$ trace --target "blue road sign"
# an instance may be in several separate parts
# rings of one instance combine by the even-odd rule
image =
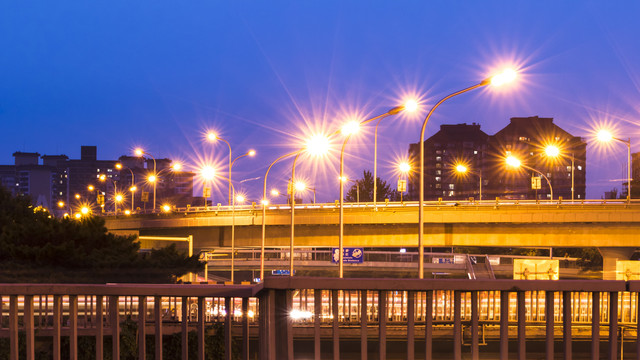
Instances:
[[[364,248],[343,248],[343,263],[363,263],[364,257]],[[332,248],[332,263],[338,264],[339,260],[339,248]]]

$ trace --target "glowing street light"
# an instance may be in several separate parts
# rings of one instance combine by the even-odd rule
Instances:
[[[507,69],[502,73],[486,79],[477,84],[450,94],[438,101],[431,109],[427,115],[422,125],[419,141],[420,155],[419,164],[420,162],[419,187],[418,231],[419,267],[418,271],[420,279],[424,278],[424,208],[424,137],[427,123],[435,110],[445,101],[453,97],[478,88],[489,85],[498,86],[514,80],[516,76],[516,72],[511,69]]]
[[[553,191],[551,183],[549,179],[540,171],[530,167],[521,163],[521,161],[513,156],[508,156],[505,160],[507,165],[515,169],[521,167],[540,174],[543,178],[544,177],[548,184],[550,191],[550,198],[552,202],[553,200]]]
[[[267,192],[267,181],[270,170],[274,164],[281,160],[295,155],[292,166],[292,175],[291,180],[295,179],[295,165],[299,156],[302,152],[306,152],[313,156],[320,157],[328,153],[329,147],[329,140],[327,136],[321,134],[317,134],[312,136],[306,141],[305,146],[301,149],[281,156],[274,160],[268,167],[263,180],[262,217],[261,251],[260,266],[260,280],[264,281],[264,256],[266,236],[266,206],[268,205]],[[294,225],[295,199],[295,190],[292,186],[291,197],[291,224],[290,247],[290,276],[293,276]]]
[[[465,174],[467,173],[475,175],[479,177],[479,201],[482,201],[482,177],[481,173],[477,173],[469,170],[466,165],[461,164],[459,164],[455,166],[455,171],[460,174]]]
[[[407,162],[402,162],[398,164],[398,169],[400,173],[400,174],[398,182],[398,190],[400,193],[401,199],[401,203],[403,203],[403,194],[405,190],[406,192],[406,179],[405,179],[403,184],[400,183],[400,177],[404,176],[408,176],[412,169],[411,165]]]
[[[400,106],[397,106],[382,114],[366,120],[356,123],[352,121],[348,123],[342,128],[342,132],[345,138],[344,139],[340,155],[340,167],[339,178],[341,179],[345,177],[344,172],[344,154],[347,143],[350,138],[362,125],[394,115],[405,109],[404,105]],[[340,210],[339,215],[339,242],[338,246],[339,278],[343,278],[344,268],[343,259],[344,229],[344,182],[340,180],[339,203]],[[376,183],[376,179],[374,177],[374,184]]]
[[[83,206],[80,211],[82,215],[86,215],[89,214],[90,210],[88,207],[84,206]]]
[[[553,145],[549,145],[544,148],[545,153],[548,157],[555,158],[562,156],[560,150],[557,146]],[[575,158],[574,153],[572,153],[571,156],[571,200],[574,201],[574,184],[575,184],[574,180]]]
[[[373,201],[374,209],[377,209],[377,148],[378,128],[380,123],[384,117],[381,117],[376,123],[374,134],[374,158],[373,181]],[[417,111],[419,105],[417,101],[413,99],[410,99],[405,102],[405,104],[394,109],[391,110],[396,112],[403,111],[410,113]]]
[[[65,205],[64,201],[59,201],[57,204],[59,208],[63,208]]]
[[[627,167],[627,202],[630,202],[631,198],[631,141],[629,137],[627,141],[613,136],[608,130],[602,129],[597,134],[597,139],[601,142],[605,143],[607,142],[616,141],[621,142],[627,145],[628,150]]]
[[[171,210],[171,206],[169,204],[165,204],[162,206],[162,210],[166,213],[170,212]]]
[[[135,184],[135,178],[133,170],[128,167],[124,167],[122,164],[118,163],[115,166],[119,171],[123,169],[123,168],[128,170],[129,172],[130,170],[131,178],[131,185],[130,189],[131,195],[131,211],[135,210],[134,209],[134,202],[135,200],[134,193],[136,189]]]
[[[147,155],[153,159],[153,161],[154,167],[152,177],[153,175],[153,180],[149,179],[149,181],[153,183],[153,210],[155,213],[156,209],[156,187],[157,187],[156,183],[157,169],[156,160],[154,156],[140,148],[135,149],[135,155],[139,157],[142,157],[143,155]]]

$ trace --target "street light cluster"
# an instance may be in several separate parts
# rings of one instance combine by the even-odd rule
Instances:
[[[283,159],[293,157],[289,190],[290,199],[291,221],[289,275],[293,276],[294,272],[293,263],[294,256],[295,194],[309,187],[295,177],[296,162],[300,155],[304,153],[317,157],[321,157],[327,154],[332,137],[342,134],[343,138],[340,154],[339,179],[339,210],[338,263],[339,278],[343,278],[344,214],[344,183],[346,179],[344,172],[344,162],[345,150],[350,137],[357,133],[362,126],[372,122],[376,122],[374,140],[374,178],[373,201],[376,209],[377,193],[377,129],[382,119],[404,112],[416,112],[420,106],[416,100],[409,100],[403,104],[395,107],[377,116],[361,121],[350,121],[346,123],[339,129],[328,135],[318,134],[309,137],[302,148],[276,158],[268,167],[263,180],[262,213],[262,230],[260,279],[264,279],[264,260],[266,237],[266,212],[269,201],[267,197],[267,177],[274,164]],[[210,143],[224,142],[229,150],[228,176],[223,176],[211,166],[205,166],[200,169],[200,174],[205,184],[205,206],[207,194],[207,183],[217,178],[228,182],[229,192],[229,203],[232,207],[232,224],[231,245],[232,249],[231,268],[231,280],[234,280],[235,220],[235,204],[245,202],[244,196],[236,194],[232,179],[232,167],[237,160],[244,157],[252,157],[256,154],[254,150],[250,150],[233,159],[231,144],[214,132],[208,132],[205,137]],[[419,144],[423,144],[426,126],[435,109],[448,99],[452,97],[474,89],[489,85],[499,86],[514,80],[517,73],[513,70],[507,70],[500,74],[484,80],[477,84],[447,96],[435,104],[428,113],[422,125]],[[418,218],[419,278],[423,278],[424,259],[423,236],[424,176],[424,147],[420,145],[419,178],[419,205]],[[153,208],[156,209],[156,185],[159,175],[156,168],[156,161],[151,154],[141,149],[136,149],[135,154],[139,156],[147,155],[154,160],[154,169],[147,180],[154,185],[154,195]],[[398,165],[399,173],[406,175],[412,170],[412,166],[406,161]],[[473,173],[464,166],[459,166],[455,169],[462,173],[466,172]],[[271,196],[277,196],[281,194],[276,190],[271,190]],[[162,211],[170,211],[171,207],[165,204]],[[116,195],[116,201],[122,201],[122,196]],[[131,190],[135,187],[132,174]],[[174,171],[179,171],[180,167],[174,167]]]

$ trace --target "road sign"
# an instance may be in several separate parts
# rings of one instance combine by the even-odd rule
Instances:
[[[532,189],[537,190],[541,189],[541,177],[537,176],[533,176],[531,179],[531,183]]]
[[[97,197],[97,203],[100,205],[104,205],[105,203],[105,196],[102,194],[98,194]]]
[[[209,187],[205,187],[203,190],[203,197],[205,198],[209,198],[211,195],[211,188]]]
[[[289,276],[290,274],[290,270],[285,270],[279,269],[281,270],[272,270],[272,275],[279,276]],[[294,271],[294,276],[295,274],[295,269]]]
[[[141,201],[146,203],[147,202],[149,201],[149,192],[145,191],[142,191],[141,196]]]
[[[363,263],[364,257],[364,248],[353,248],[343,248],[343,263]],[[339,248],[332,248],[332,263],[338,264],[339,260]]]
[[[405,180],[398,180],[397,189],[398,192],[405,192],[406,190],[407,181]]]

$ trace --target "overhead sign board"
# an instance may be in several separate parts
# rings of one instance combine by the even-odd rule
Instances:
[[[364,259],[364,248],[359,248],[349,247],[347,248],[343,248],[343,263],[363,263]],[[338,264],[339,260],[339,248],[332,248],[332,263]]]
[[[541,177],[537,176],[533,176],[531,179],[531,183],[532,189],[537,190],[541,189]]]
[[[398,180],[397,189],[398,192],[406,192],[407,181],[405,180]]]

